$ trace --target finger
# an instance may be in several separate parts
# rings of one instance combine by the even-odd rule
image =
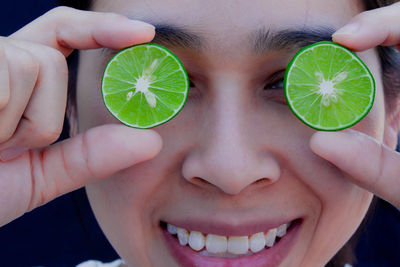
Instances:
[[[0,111],[4,109],[7,105],[9,101],[10,97],[10,93],[9,76],[8,66],[6,57],[3,44],[0,41]]]
[[[59,7],[50,11],[10,36],[12,38],[38,43],[55,48],[67,56],[75,49],[90,49],[104,47],[115,49],[120,49],[132,45],[151,41],[154,37],[155,31],[152,25],[136,20],[131,20],[124,16],[111,13],[104,13],[78,10],[66,7]]]
[[[12,137],[16,129],[22,115],[28,103],[37,79],[39,71],[39,64],[34,56],[25,50],[19,48],[7,42],[8,43],[4,43],[5,53],[8,66],[9,76],[7,83],[9,83],[10,89],[10,97],[6,107],[0,111],[0,143],[3,143]]]
[[[0,150],[10,149],[15,152],[14,146],[18,147],[19,152],[25,150],[47,146],[57,140],[62,130],[66,105],[67,95],[68,67],[64,56],[58,50],[38,44],[19,41],[10,41],[16,46],[24,49],[35,55],[40,65],[40,70],[35,87],[28,105],[26,108],[15,133],[11,139],[2,145],[0,145]],[[8,153],[6,150],[1,158],[4,160],[12,159],[8,156],[18,156],[14,153]]]
[[[120,125],[103,125],[89,130],[85,133],[42,150],[38,150],[31,154],[31,166],[34,183],[33,193],[29,207],[30,210],[51,200],[58,196],[76,189],[90,183],[108,177],[121,170],[132,166],[138,163],[154,157],[159,153],[162,145],[161,137],[154,131],[150,130],[139,130]]]
[[[333,41],[357,51],[363,51],[379,45],[391,46],[400,44],[400,2],[392,5],[364,12],[357,15],[346,25],[334,33],[332,37]]]
[[[318,132],[313,135],[310,142],[311,149],[317,154],[323,158],[329,161],[348,174],[347,177],[357,184],[393,204],[400,209],[400,154],[394,151],[367,135],[353,130],[347,130],[340,132]]]

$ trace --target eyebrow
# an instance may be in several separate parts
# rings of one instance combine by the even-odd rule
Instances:
[[[250,44],[253,48],[254,52],[259,53],[263,53],[272,50],[285,50],[292,51],[297,50],[307,45],[321,41],[332,41],[332,35],[336,30],[335,28],[327,26],[320,27],[296,29],[297,28],[278,30],[271,30],[264,27],[250,35]],[[199,33],[195,33],[183,27],[167,24],[155,24],[156,30],[155,38],[151,42],[160,44],[160,45],[200,51],[205,49],[205,39]],[[104,48],[101,49],[104,55],[114,54],[117,52]]]
[[[271,50],[289,50],[287,51],[297,50],[305,46],[316,42],[332,40],[332,35],[336,29],[329,26],[318,26],[320,27],[300,28],[291,28],[280,30],[275,30],[267,29],[264,27],[250,35],[250,44],[256,53],[262,53]],[[152,42],[157,43],[161,45],[193,50],[201,50],[205,48],[205,41],[204,37],[185,28],[167,24],[156,24],[156,35]]]
[[[202,38],[199,34],[191,32],[185,28],[172,25],[162,24],[156,25],[154,26],[156,27],[155,32],[156,32],[155,37],[151,42],[157,43],[161,45],[167,46],[171,46],[185,49],[198,50],[202,50],[204,45]]]
[[[332,41],[332,34],[336,31],[333,27],[325,26],[321,26],[319,27],[295,29],[297,28],[289,29],[277,30],[273,30],[262,28],[254,33],[251,39],[252,41],[253,48],[256,53],[262,53],[271,50],[289,50],[287,51],[297,50],[303,47],[311,44],[316,42],[325,41]]]

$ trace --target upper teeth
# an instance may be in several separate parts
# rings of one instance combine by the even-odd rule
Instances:
[[[265,232],[256,233],[250,236],[229,236],[229,237],[211,234],[204,234],[195,230],[190,232],[187,230],[167,223],[167,231],[173,235],[177,234],[179,242],[182,246],[189,245],[194,251],[200,251],[205,248],[207,252],[224,256],[227,252],[231,254],[240,255],[246,254],[250,252],[256,253],[262,250],[266,247],[271,247],[274,245],[276,237],[282,237],[285,235],[290,223],[285,223],[278,227],[271,229],[264,233]]]

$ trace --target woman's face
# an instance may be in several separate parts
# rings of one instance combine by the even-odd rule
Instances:
[[[311,152],[308,142],[314,131],[303,124],[293,115],[285,102],[282,86],[283,72],[294,53],[304,44],[329,38],[332,29],[337,29],[362,10],[362,6],[354,1],[307,0],[255,1],[201,0],[191,1],[175,0],[119,1],[96,0],[93,10],[119,13],[157,25],[162,29],[155,40],[171,49],[183,62],[192,82],[189,98],[183,110],[170,122],[154,129],[162,136],[164,143],[161,153],[156,158],[124,170],[103,181],[87,186],[88,195],[97,219],[108,238],[123,259],[131,266],[293,266],[323,266],[352,235],[362,220],[373,195],[346,180],[343,173]],[[209,251],[196,252],[187,245],[181,246],[177,238],[165,230],[166,223],[188,230],[223,236],[249,236],[261,232],[266,233],[271,229],[292,222],[285,236],[275,239],[275,245],[255,253],[240,254],[232,260],[233,254],[212,255]],[[118,122],[108,113],[101,99],[99,85],[106,62],[112,56],[108,51],[99,49],[81,52],[78,81],[78,110],[79,128],[81,132],[98,125]],[[354,127],[382,141],[385,117],[382,84],[377,56],[373,49],[359,54],[376,78],[377,90],[375,105],[367,117]],[[209,246],[217,249],[224,245],[224,237],[210,237]],[[246,238],[230,238],[229,247],[245,247]]]

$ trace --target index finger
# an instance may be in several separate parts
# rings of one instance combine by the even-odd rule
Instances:
[[[363,12],[354,17],[351,21],[334,33],[332,36],[333,41],[343,45],[356,51],[363,51],[379,45],[390,46],[395,45],[400,49],[400,2],[388,6]]]
[[[111,13],[105,13],[79,10],[67,7],[57,7],[35,20],[10,36],[12,38],[38,43],[55,48],[67,56],[75,49],[91,49],[105,47],[118,50],[131,45],[148,42],[154,38],[155,32],[154,26],[144,22],[130,19],[122,15]]]
[[[312,136],[310,143],[312,150],[317,154],[330,162],[348,174],[348,178],[358,185],[386,200],[400,209],[400,154],[369,136],[351,129],[340,132],[318,132]]]

